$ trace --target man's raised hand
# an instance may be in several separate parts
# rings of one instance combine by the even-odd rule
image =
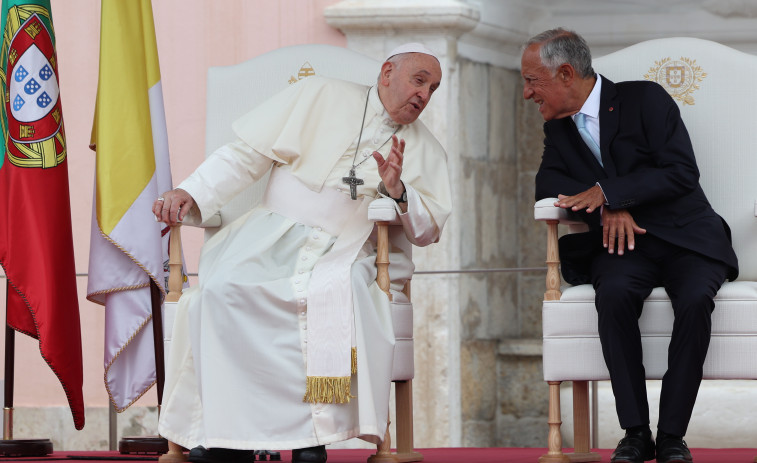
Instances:
[[[373,156],[377,163],[378,170],[388,194],[393,198],[399,198],[404,193],[405,188],[400,179],[402,171],[403,159],[403,155],[405,147],[405,143],[404,139],[399,139],[396,135],[392,135],[392,147],[386,159],[384,159],[382,155],[376,151],[373,152]]]

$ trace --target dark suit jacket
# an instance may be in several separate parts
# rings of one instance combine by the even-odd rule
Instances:
[[[646,229],[648,234],[723,262],[729,266],[728,279],[735,279],[738,274],[737,259],[730,242],[730,230],[724,220],[712,209],[699,183],[699,173],[690,139],[675,102],[659,84],[647,81],[634,81],[614,83],[602,77],[599,118],[600,128],[600,147],[604,169],[597,161],[580,136],[574,123],[570,117],[549,121],[544,124],[545,144],[541,165],[536,177],[536,199],[579,194],[599,182],[611,209],[627,209],[639,226]],[[586,259],[589,254],[581,256],[581,252],[598,252],[602,249],[600,227],[600,214],[598,210],[591,214],[581,213],[591,229],[589,236],[571,238],[574,247],[590,238],[592,249],[570,249],[576,256],[566,255],[568,259]]]

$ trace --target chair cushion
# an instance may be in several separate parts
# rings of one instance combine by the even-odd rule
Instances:
[[[392,381],[412,380],[414,376],[413,335],[413,317],[412,304],[406,300],[403,301],[401,297],[395,297],[395,301],[391,302],[392,321],[395,338],[394,358],[392,372]]]
[[[581,285],[564,289],[562,297],[559,301],[543,301],[543,321],[544,375],[546,381],[571,380],[604,380],[610,378],[605,366],[597,330],[597,315],[594,303],[594,291],[590,285]],[[757,379],[757,363],[753,360],[757,347],[757,282],[738,281],[725,283],[716,297],[713,315],[712,338],[704,369],[705,379]],[[667,349],[673,324],[673,314],[670,302],[663,288],[655,288],[645,302],[639,324],[641,332],[645,367],[648,379],[660,379],[667,368]]]
[[[368,216],[368,220],[373,221],[384,221],[391,222],[397,219],[398,214],[397,214],[394,200],[390,198],[378,198],[369,203]]]

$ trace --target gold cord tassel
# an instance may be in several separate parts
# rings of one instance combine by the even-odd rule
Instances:
[[[357,351],[356,347],[352,347],[351,350],[351,375],[356,375],[357,373]]]
[[[306,379],[306,391],[302,402],[313,403],[349,403],[352,397],[350,393],[351,377],[314,377],[308,376]]]

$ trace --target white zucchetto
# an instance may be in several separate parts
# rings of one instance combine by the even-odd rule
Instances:
[[[439,60],[437,56],[436,56],[434,52],[424,45],[420,43],[406,43],[397,47],[390,52],[387,57],[385,61],[396,55],[400,54],[409,53],[420,53],[428,55],[434,57],[438,62]]]

